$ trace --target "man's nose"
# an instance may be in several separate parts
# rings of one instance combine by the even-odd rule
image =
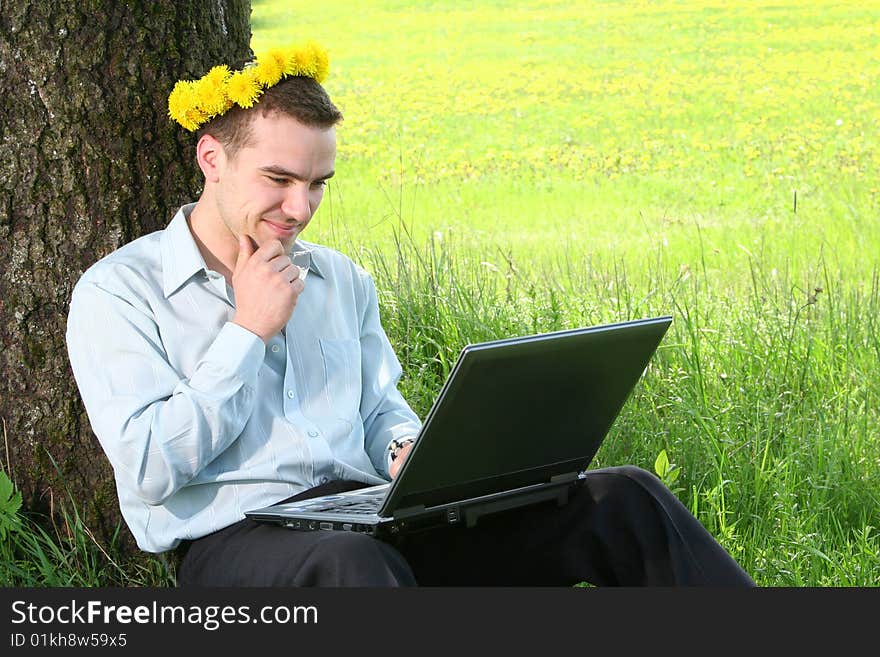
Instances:
[[[298,221],[305,221],[311,218],[311,212],[309,196],[309,189],[308,185],[299,183],[290,186],[285,195],[281,208],[285,215]]]

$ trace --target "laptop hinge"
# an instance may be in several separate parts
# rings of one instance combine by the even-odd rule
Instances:
[[[503,498],[464,508],[464,518],[466,526],[470,528],[476,525],[479,519],[487,515],[523,506],[524,499],[530,504],[547,501],[555,500],[558,506],[563,506],[568,503],[570,486],[564,485],[569,479],[552,483],[561,485],[549,485],[523,495]]]
[[[579,479],[579,472],[570,472],[562,474],[559,475],[555,475],[550,478],[550,483],[562,483],[574,481]]]
[[[401,509],[395,510],[391,515],[396,519],[404,519],[408,517],[421,514],[425,512],[425,505],[417,505],[415,506],[408,507]]]

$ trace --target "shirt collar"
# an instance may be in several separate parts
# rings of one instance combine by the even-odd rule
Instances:
[[[322,263],[325,255],[322,249],[318,247],[318,245],[300,240],[297,240],[293,245],[292,250],[303,249],[310,249],[312,252],[312,256],[310,260],[309,272],[317,275],[322,278],[326,278],[325,277],[321,270],[321,261]]]
[[[163,233],[160,243],[163,273],[163,291],[166,298],[170,296],[194,275],[200,271],[207,271],[207,267],[189,229],[187,218],[196,204],[192,203],[181,207]]]
[[[163,290],[165,297],[169,297],[194,275],[201,271],[207,272],[207,267],[191,233],[187,220],[196,204],[192,203],[181,207],[164,231],[160,243],[163,272]],[[319,261],[323,259],[323,252],[312,243],[297,240],[293,248],[307,248],[313,250],[309,268],[310,272],[324,278]]]

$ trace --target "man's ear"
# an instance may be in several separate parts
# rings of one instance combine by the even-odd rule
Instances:
[[[199,140],[197,146],[197,161],[205,177],[206,182],[216,183],[219,179],[221,171],[225,164],[226,159],[225,152],[221,143],[210,134],[205,134]]]

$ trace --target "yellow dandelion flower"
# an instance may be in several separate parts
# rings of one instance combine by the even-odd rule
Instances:
[[[185,128],[191,131],[197,130],[201,125],[207,121],[210,117],[203,112],[199,107],[195,106],[188,109],[185,113],[184,120],[180,122]]]
[[[203,76],[203,79],[209,79],[218,84],[225,84],[228,80],[231,74],[230,68],[226,65],[218,65],[211,68],[209,72]]]
[[[308,51],[313,62],[313,76],[318,83],[322,83],[326,79],[329,72],[329,56],[327,50],[322,47],[318,44],[314,42],[308,42],[304,48]]]
[[[221,114],[228,110],[232,103],[227,94],[226,89],[227,80],[231,74],[227,66],[218,66],[213,68],[195,84],[195,92],[198,99],[198,106],[208,117]]]
[[[299,76],[315,77],[316,71],[316,63],[311,50],[306,47],[291,48],[287,68],[291,71],[290,75]]]
[[[188,130],[192,131],[198,128],[198,124],[194,122],[196,115],[198,100],[195,88],[195,84],[191,81],[178,81],[175,85],[169,97],[168,102],[169,116]]]
[[[178,81],[171,92],[168,99],[168,113],[171,118],[175,120],[184,113],[188,102],[187,95],[187,81]]]
[[[229,99],[236,104],[245,109],[251,108],[255,103],[262,93],[262,89],[253,72],[253,68],[248,68],[231,74],[226,86],[226,92]]]
[[[294,47],[287,47],[282,50],[284,57],[284,76],[294,76],[298,75],[298,67],[296,55],[298,48]]]
[[[275,85],[284,75],[287,62],[287,57],[285,52],[279,48],[274,48],[258,56],[255,70],[255,74],[260,83],[268,87]]]
[[[263,61],[256,64],[253,68],[253,75],[260,85],[266,87],[270,87],[277,83],[281,78],[283,73],[283,69],[276,67],[274,61]]]

